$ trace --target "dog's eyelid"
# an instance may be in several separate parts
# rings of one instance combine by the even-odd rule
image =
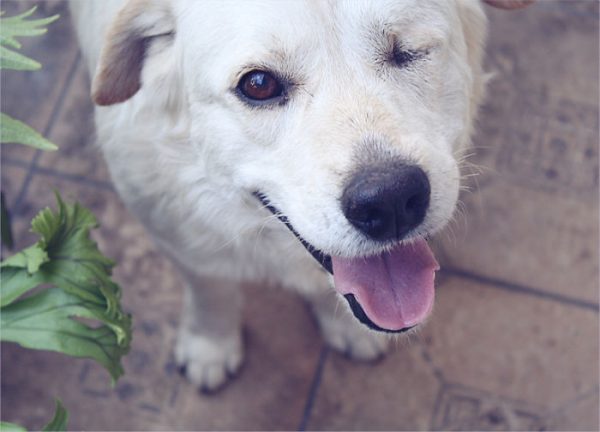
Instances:
[[[389,34],[388,32],[387,37],[388,41],[387,45],[387,49],[385,53],[385,60],[394,66],[402,68],[427,57],[432,51],[436,44],[435,43],[427,44],[418,44],[418,45],[402,39],[396,34]]]
[[[265,109],[274,108],[285,105],[288,100],[289,100],[289,96],[285,93],[277,97],[270,99],[259,101],[261,100],[253,100],[244,96],[236,87],[233,91],[237,98],[243,102],[248,108],[253,109]]]
[[[280,95],[269,99],[262,100],[258,100],[252,99],[248,97],[240,90],[239,86],[237,86],[233,88],[232,87],[231,91],[237,99],[244,103],[248,108],[253,109],[264,109],[273,108],[285,105],[289,99],[289,93],[288,88],[284,87]]]
[[[237,86],[241,79],[246,75],[251,72],[256,71],[260,71],[265,72],[271,75],[281,82],[285,87],[290,87],[296,85],[296,81],[290,74],[281,72],[280,69],[272,67],[271,65],[259,63],[252,63],[241,67],[233,77],[232,81],[234,87]]]
[[[401,46],[395,45],[391,53],[388,54],[388,58],[389,62],[396,66],[401,68],[423,59],[430,54],[430,49],[412,49]]]

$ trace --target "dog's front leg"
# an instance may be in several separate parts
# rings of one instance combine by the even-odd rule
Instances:
[[[199,276],[184,271],[188,285],[185,289],[183,308],[175,353],[177,362],[191,382],[204,391],[211,391],[220,387],[240,367],[243,357],[241,334],[241,317],[242,295],[239,283]]]

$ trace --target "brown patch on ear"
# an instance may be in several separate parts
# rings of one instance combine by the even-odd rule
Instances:
[[[115,104],[125,101],[134,95],[141,87],[141,74],[145,50],[145,44],[143,39],[133,37],[119,42],[111,41],[110,48],[103,52],[100,62],[101,67],[98,70],[94,78],[92,86],[92,98],[95,103],[102,106]]]
[[[147,46],[151,37],[174,33],[174,20],[168,8],[168,2],[161,0],[129,0],[120,11],[108,30],[92,84],[92,98],[95,103],[102,106],[111,105],[125,101],[135,95],[141,87],[141,75]]]
[[[536,0],[484,0],[485,3],[491,6],[496,8],[508,10],[522,8],[531,4]]]

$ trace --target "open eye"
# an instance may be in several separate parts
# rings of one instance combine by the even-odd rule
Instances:
[[[241,79],[238,85],[238,89],[243,96],[253,101],[265,101],[276,98],[282,95],[283,91],[283,86],[279,80],[269,72],[258,70],[254,70],[245,74]]]

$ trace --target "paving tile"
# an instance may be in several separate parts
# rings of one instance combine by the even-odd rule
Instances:
[[[423,358],[421,349],[418,343],[400,343],[396,350],[376,364],[363,364],[349,360],[338,354],[331,352],[324,367],[322,381],[314,403],[314,408],[306,429],[313,430],[428,430],[431,415],[440,385],[430,364]]]
[[[57,354],[23,349],[13,344],[3,342],[1,353],[2,367],[0,371],[2,396],[1,401],[2,421],[20,424],[30,430],[41,430],[42,426],[51,419],[54,407],[54,397],[62,398],[65,396],[56,390],[55,382],[48,382],[60,374],[55,372],[65,370],[76,370],[77,360],[69,358],[64,359]],[[50,373],[43,373],[46,371],[54,371]]]
[[[521,401],[513,401],[498,397],[492,394],[458,385],[446,385],[440,394],[432,429],[437,430],[450,430],[454,431],[475,430],[546,430],[547,428],[542,415],[538,414],[539,407],[531,407]]]
[[[30,1],[2,1],[2,8],[8,17],[27,10],[35,4],[39,7],[33,17],[40,18],[60,14],[59,20],[49,25],[47,33],[40,37],[24,38],[18,39],[22,44],[21,53],[42,63],[43,67],[40,71],[16,71],[8,70],[2,71],[2,79],[0,84],[2,96],[2,111],[7,114],[30,125],[42,134],[46,133],[55,106],[69,77],[70,72],[78,54],[78,50],[71,24],[66,1]],[[2,147],[2,156],[26,162],[34,156],[34,150],[23,146],[11,146]]]
[[[517,294],[456,277],[447,277],[439,286],[435,312],[431,321],[423,332],[422,339],[425,351],[450,388],[447,398],[452,402],[438,409],[435,426],[441,429],[483,426],[481,422],[499,409],[504,413],[496,423],[505,423],[508,429],[525,429],[539,423],[546,428],[552,426],[552,412],[566,409],[583,396],[598,390],[599,339],[598,312],[534,296]],[[576,418],[565,414],[562,424],[569,430],[580,424],[593,423],[597,430],[597,410],[584,404]],[[446,423],[441,422],[444,410],[452,413]],[[512,424],[505,418],[514,416]],[[520,424],[517,417],[523,417]]]
[[[579,102],[587,102],[597,107],[598,78],[599,64],[593,59],[598,59],[598,2],[590,2],[586,0],[559,0],[555,1],[538,1],[535,5],[518,11],[508,12],[486,7],[490,22],[490,31],[488,41],[487,69],[496,73],[499,80],[510,74],[512,91],[502,96],[528,102],[530,97],[537,95],[550,98],[554,95],[563,96]],[[544,104],[537,103],[530,107],[538,112],[545,109]],[[592,125],[597,126],[597,118],[591,118]]]
[[[590,394],[583,396],[561,408],[556,413],[552,413],[550,417],[548,429],[559,430],[591,431],[598,430],[599,418],[599,413],[598,409],[600,402],[598,388]]]
[[[103,226],[94,233],[101,249],[119,263],[114,276],[123,288],[123,305],[133,314],[135,331],[132,350],[124,362],[126,374],[114,391],[110,389],[108,375],[98,366],[86,361],[77,361],[46,353],[34,353],[9,345],[3,347],[2,378],[3,391],[13,397],[3,397],[2,408],[7,420],[18,420],[33,429],[52,413],[52,396],[59,395],[71,412],[71,428],[97,430],[184,429],[293,429],[299,423],[321,347],[321,339],[309,313],[298,298],[282,290],[250,286],[247,291],[246,324],[247,359],[241,374],[225,389],[213,396],[199,395],[196,389],[177,374],[171,352],[174,344],[181,303],[181,283],[172,267],[155,249],[139,224],[128,214],[113,192],[82,186],[72,182],[37,174],[33,180],[24,207],[24,218],[29,218],[41,207],[53,204],[52,188],[59,189],[66,199],[77,199],[94,211]],[[27,363],[40,364],[39,368],[22,368]],[[32,407],[28,400],[33,400],[37,415],[29,414]]]
[[[496,77],[491,83],[475,141],[475,156],[472,160],[482,173],[471,185],[476,192],[463,195],[464,214],[451,230],[441,249],[444,265],[590,302],[598,302],[598,108],[598,2],[539,2],[535,6],[516,12],[492,11],[488,69],[496,71]]]
[[[110,177],[105,163],[95,142],[95,137],[93,119],[93,106],[90,96],[90,86],[84,62],[80,61],[55,124],[48,138],[59,146],[59,151],[43,153],[38,162],[39,166],[74,175],[84,176],[89,179],[104,181],[109,181]]]

